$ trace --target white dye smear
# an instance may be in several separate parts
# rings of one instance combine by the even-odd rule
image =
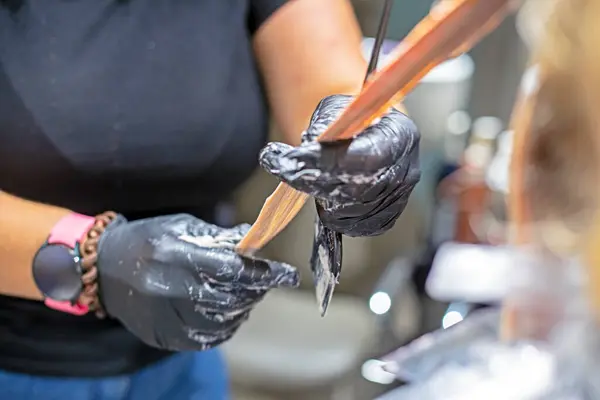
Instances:
[[[281,159],[280,157],[280,171],[283,173],[290,171],[294,171],[299,170],[305,167],[305,162],[302,162],[296,159],[291,159],[286,157],[282,157]]]
[[[233,248],[234,244],[233,242],[239,239],[239,235],[226,231],[215,236],[206,235],[200,236],[194,236],[186,234],[180,235],[177,239],[196,245],[200,247],[209,248]]]
[[[318,254],[320,266],[317,280],[316,291],[317,299],[319,302],[319,309],[322,316],[324,316],[326,312],[324,305],[328,305],[332,298],[333,292],[330,288],[337,283],[332,271],[322,266],[329,265],[329,260],[328,251],[323,246],[319,246],[318,250]]]
[[[337,280],[332,271],[328,268],[323,267],[330,265],[330,259],[328,250],[324,245],[319,245],[317,250],[318,260],[315,271],[316,279],[315,291],[321,316],[325,315],[327,307],[331,300],[333,295],[333,287],[337,284]],[[315,223],[315,237],[319,237],[319,223]]]
[[[188,327],[187,328],[187,334],[188,338],[198,343],[207,345],[221,339],[220,335],[208,335],[201,332],[200,330]]]

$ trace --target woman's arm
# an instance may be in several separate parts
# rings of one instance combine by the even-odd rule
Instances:
[[[31,268],[34,255],[46,240],[53,226],[63,217],[68,214],[69,210],[27,201],[0,191],[0,293],[13,296],[34,299],[42,299],[42,295],[37,288],[32,277]]]
[[[306,128],[311,115],[320,100],[328,95],[337,94],[355,94],[360,91],[367,69],[367,63],[361,52],[362,35],[352,7],[349,0],[290,0],[270,17],[255,34],[254,47],[258,62],[263,75],[273,115],[286,140],[292,144],[299,144],[301,132]]]

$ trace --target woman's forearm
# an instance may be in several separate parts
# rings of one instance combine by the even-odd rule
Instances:
[[[267,20],[255,35],[254,44],[255,53],[264,79],[273,115],[285,139],[292,144],[299,144],[301,132],[307,127],[311,115],[320,100],[328,95],[339,94],[355,94],[360,91],[368,65],[361,51],[362,34],[350,2],[346,0],[291,0]]]
[[[301,133],[307,126],[310,118],[319,101],[328,95],[341,94],[357,95],[361,90],[367,70],[367,63],[361,50],[362,34],[349,0],[297,0],[289,2],[271,16],[255,35],[254,48],[264,79],[273,115],[286,141],[296,146],[300,140]],[[405,113],[404,107],[400,104],[396,107]]]
[[[28,201],[0,191],[0,293],[13,296],[34,299],[41,299],[42,297],[33,280],[31,270],[32,261],[35,254],[47,239],[52,228],[59,220],[71,211],[65,209]]]

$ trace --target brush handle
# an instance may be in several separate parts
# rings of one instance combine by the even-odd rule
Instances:
[[[237,245],[236,250],[241,254],[251,255],[262,248],[267,243],[281,232],[292,220],[302,208],[310,196],[302,192],[297,191],[284,183],[280,183],[275,190],[266,200],[257,219],[250,230],[242,240]]]

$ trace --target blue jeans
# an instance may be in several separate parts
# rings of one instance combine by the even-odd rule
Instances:
[[[0,399],[21,400],[39,399],[44,400],[229,400],[229,392],[226,367],[221,353],[214,349],[198,353],[192,352],[178,354],[131,375],[106,378],[50,378],[0,371]]]

